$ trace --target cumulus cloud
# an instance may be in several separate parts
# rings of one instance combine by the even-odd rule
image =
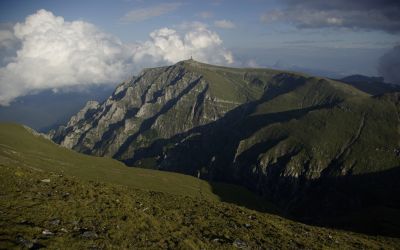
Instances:
[[[216,20],[214,23],[215,26],[219,28],[230,29],[235,28],[235,24],[231,21],[227,20]]]
[[[15,52],[20,45],[20,44],[13,31],[13,25],[9,24],[0,24],[0,68],[10,62],[13,56],[15,56]]]
[[[4,24],[0,25],[0,48],[8,48],[13,47],[16,40],[17,40],[13,32],[12,26],[9,24]]]
[[[179,3],[163,3],[165,4],[161,4],[149,7],[143,8],[135,9],[125,14],[123,18],[121,19],[124,21],[137,22],[146,20],[155,17],[160,16],[173,11],[177,9],[181,4]]]
[[[385,81],[390,83],[399,84],[400,86],[400,70],[399,72],[400,66],[400,45],[395,47],[386,53],[381,57],[378,69],[380,75],[384,77]]]
[[[126,48],[119,40],[102,32],[92,25],[81,21],[67,22],[61,17],[54,16],[51,12],[41,10],[36,13],[27,17],[24,23],[18,23],[14,26],[13,34],[22,44],[12,61],[0,69],[0,104],[7,104],[17,96],[24,95],[34,90],[92,83],[97,84],[113,82],[126,74],[129,67],[124,61],[128,59],[124,52]]]
[[[283,9],[268,11],[261,16],[261,21],[268,23],[273,22],[285,22],[290,23],[299,28],[313,28],[336,27],[341,27],[354,29],[375,30],[380,30],[392,33],[400,32],[400,4],[398,0],[356,0],[352,1],[344,0],[327,1],[321,0],[283,0],[284,7]]]
[[[143,66],[150,67],[167,63],[172,63],[193,57],[197,60],[210,63],[221,64],[228,64],[233,63],[233,55],[222,46],[222,41],[216,32],[211,31],[204,25],[200,24],[189,26],[182,30],[177,30],[166,28],[159,29],[150,33],[150,40],[142,43],[132,44],[124,44],[117,38],[103,32],[93,25],[82,21],[75,21],[69,22],[45,10],[41,10],[36,13],[27,17],[25,22],[15,24],[12,29],[0,29],[0,46],[10,48],[19,44],[17,50],[13,52],[13,56],[0,69],[0,105],[7,105],[16,97],[28,94],[42,89],[63,89],[98,84],[116,83],[139,71]]]
[[[189,31],[187,31],[182,37],[175,29],[164,28],[154,31],[150,35],[151,39],[137,47],[133,57],[135,62],[141,62],[145,61],[150,62],[158,62],[163,61],[172,63],[190,58],[192,56],[195,60],[217,64],[232,64],[234,61],[232,53],[224,48],[223,48],[221,40],[217,33],[209,30],[205,26],[198,23],[195,23]],[[189,25],[185,25],[186,29]]]

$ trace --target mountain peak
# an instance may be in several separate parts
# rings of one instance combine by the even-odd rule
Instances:
[[[181,61],[176,64],[191,65],[197,65],[204,64],[200,62],[195,60],[191,57],[191,58],[184,60]]]

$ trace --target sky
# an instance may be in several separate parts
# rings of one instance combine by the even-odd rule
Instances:
[[[142,68],[172,64],[189,58],[208,63],[238,67],[265,67],[293,70],[337,78],[353,74],[373,76],[380,75],[388,82],[400,84],[400,2],[396,0],[324,0],[246,0],[173,1],[109,0],[70,1],[52,0],[18,0],[10,1],[0,0],[0,105],[8,105],[18,97],[49,88],[56,91],[93,85],[116,84],[140,72]]]

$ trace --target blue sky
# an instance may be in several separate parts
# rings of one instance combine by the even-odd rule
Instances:
[[[151,31],[163,27],[171,27],[186,22],[198,21],[211,25],[217,20],[229,20],[235,24],[235,28],[229,29],[213,28],[217,30],[228,47],[253,48],[266,48],[285,47],[297,45],[310,45],[313,41],[313,46],[347,48],[391,48],[399,42],[399,34],[388,33],[381,30],[348,30],[327,28],[317,29],[298,29],[289,23],[277,23],[269,24],[262,21],[260,17],[269,11],[285,8],[281,1],[268,0],[228,1],[172,1],[108,0],[70,1],[48,0],[23,1],[19,0],[13,1],[2,1],[0,7],[0,22],[7,23],[22,22],[24,18],[40,9],[45,9],[52,12],[58,16],[62,16],[67,20],[83,20],[95,24],[106,32],[111,33],[126,41],[146,40]],[[174,3],[177,7],[160,15],[139,21],[124,21],[123,18],[129,11],[155,7],[167,3]],[[208,17],[202,17],[202,13],[208,13]]]
[[[18,70],[38,72],[27,63],[35,59],[45,64],[66,63],[80,49],[74,48],[65,56],[66,62],[35,52],[35,40],[43,42],[42,47],[55,48],[61,51],[71,48],[56,44],[55,40],[70,39],[65,34],[74,34],[82,40],[89,40],[85,46],[90,47],[90,36],[101,37],[94,42],[101,43],[103,51],[118,51],[113,54],[94,56],[92,61],[100,64],[98,71],[121,70],[120,74],[99,76],[94,82],[110,82],[112,77],[121,78],[139,71],[141,67],[173,63],[191,54],[205,62],[235,66],[271,67],[304,71],[327,76],[338,77],[351,74],[384,75],[386,70],[379,69],[384,53],[388,54],[400,44],[400,4],[393,0],[355,0],[350,2],[343,0],[330,1],[316,0],[264,0],[233,1],[223,0],[196,1],[93,0],[89,1],[59,1],[55,0],[15,1],[0,0],[0,49],[3,71],[0,70],[0,89],[2,79],[16,82],[22,86],[26,86],[25,80],[18,76]],[[43,82],[49,76],[38,77],[36,85],[42,88],[71,86],[73,80],[77,83],[85,83],[91,81],[85,78],[73,77],[55,67],[64,78],[60,80],[58,85],[49,85]],[[56,24],[57,17],[63,17],[63,25],[52,25],[51,34],[63,34],[46,43],[46,36],[39,27],[45,22]],[[14,92],[11,86],[3,87],[2,91]],[[85,34],[78,33],[81,28],[75,29],[78,25],[83,25]],[[20,33],[15,28],[15,23],[20,23]],[[96,52],[84,49],[90,56]],[[180,43],[184,45],[186,50],[179,50]],[[67,44],[80,42],[72,39]],[[87,69],[94,74],[96,69]],[[29,22],[27,16],[32,16]],[[46,11],[38,13],[42,9]]]

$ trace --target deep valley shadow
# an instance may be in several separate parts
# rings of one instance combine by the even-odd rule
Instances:
[[[268,201],[263,197],[257,194],[242,186],[227,183],[217,182],[209,182],[212,188],[212,192],[217,195],[220,199],[220,201],[233,204],[257,211],[272,214],[279,215],[281,214],[277,206],[276,206],[271,202]]]
[[[270,201],[263,203],[261,198],[259,204],[246,204],[246,200],[241,199],[239,193],[235,198],[235,193],[230,193],[213,184],[213,192],[219,196],[221,200],[250,208],[259,211],[277,214],[286,218],[308,224],[362,233],[374,236],[379,235],[393,237],[400,237],[400,166],[386,171],[359,175],[351,175],[332,178],[325,177],[316,181],[302,180],[294,178],[281,177],[279,185],[275,182],[267,182],[262,193],[264,200]],[[274,194],[272,198],[267,194]]]

